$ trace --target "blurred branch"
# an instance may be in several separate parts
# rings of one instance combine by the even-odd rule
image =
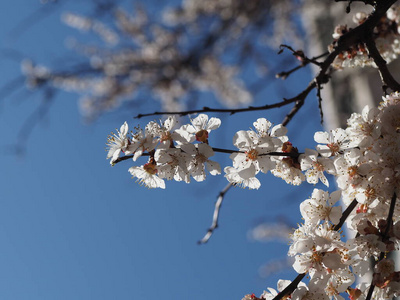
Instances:
[[[15,40],[23,33],[33,25],[43,20],[48,17],[63,5],[66,1],[61,1],[50,1],[40,5],[35,11],[31,13],[26,17],[16,24],[14,28],[9,31],[8,36],[11,40]]]
[[[48,88],[43,91],[44,92],[44,96],[40,104],[30,115],[23,123],[19,131],[17,136],[17,140],[12,147],[14,150],[15,154],[22,155],[26,152],[27,144],[27,140],[36,126],[47,114],[53,102],[55,95],[55,89]]]

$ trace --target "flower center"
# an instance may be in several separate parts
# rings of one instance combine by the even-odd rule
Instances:
[[[359,173],[357,172],[358,170],[357,166],[352,166],[348,168],[348,174],[350,178],[351,176],[351,178],[357,175]]]
[[[205,163],[207,161],[207,157],[202,154],[198,153],[197,155],[196,153],[195,159],[195,163],[196,165]]]
[[[254,160],[256,160],[258,156],[258,152],[254,149],[253,149],[249,151],[247,151],[245,152],[247,159]]]
[[[168,131],[166,131],[162,133],[160,140],[161,142],[172,141],[171,133]]]
[[[207,142],[208,138],[208,131],[203,129],[203,130],[198,131],[195,136],[196,136],[196,140],[200,142],[204,142],[203,143]]]
[[[340,147],[337,143],[330,143],[332,144],[327,144],[327,146],[331,151],[332,155],[335,155],[338,151],[339,153]]]
[[[157,169],[155,164],[151,163],[146,163],[143,167],[144,170],[148,173],[152,175],[155,175],[157,173]]]
[[[323,172],[324,170],[324,166],[319,162],[314,162],[314,169],[320,172]]]
[[[374,188],[370,187],[369,187],[365,190],[364,194],[365,192],[365,195],[368,199],[373,198],[376,194],[376,192]]]
[[[318,264],[322,264],[321,263],[323,259],[322,255],[318,252],[314,252],[312,255],[312,256],[311,260],[316,263]]]

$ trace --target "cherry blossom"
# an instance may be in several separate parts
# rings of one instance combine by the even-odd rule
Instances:
[[[156,165],[152,162],[150,162],[140,167],[131,167],[128,171],[133,175],[131,176],[136,177],[138,178],[138,182],[149,188],[160,188],[165,189],[165,184],[164,180],[158,177],[157,174],[158,171]]]
[[[191,119],[191,124],[184,125],[176,131],[184,136],[187,135],[189,136],[189,142],[196,140],[200,142],[208,142],[208,137],[210,132],[220,127],[221,123],[220,119],[214,118],[209,119],[207,115],[203,114],[199,114],[195,119]]]
[[[329,188],[329,182],[323,172],[326,172],[333,175],[336,171],[332,160],[328,159],[330,158],[318,157],[317,151],[310,149],[306,149],[304,155],[300,156],[301,166],[302,171],[307,171],[305,172],[307,182],[310,183],[316,184],[319,180]]]
[[[340,206],[333,207],[339,200],[341,196],[341,191],[336,191],[329,195],[329,193],[318,189],[314,189],[311,198],[306,200],[300,204],[300,211],[306,223],[315,224],[319,224],[323,220],[332,222],[334,224],[338,224],[339,221],[342,214]]]
[[[202,143],[197,145],[197,148],[192,144],[188,144],[182,145],[181,149],[185,152],[191,155],[191,159],[188,165],[188,170],[190,174],[197,182],[204,181],[206,177],[205,168],[209,171],[211,175],[216,175],[221,174],[221,169],[219,163],[208,159],[209,157],[214,156],[214,152],[210,146],[206,144]]]
[[[383,253],[390,253],[400,246],[400,204],[392,205],[400,192],[400,159],[399,154],[400,138],[400,93],[393,93],[384,97],[379,107],[365,107],[361,114],[353,113],[347,123],[347,128],[315,133],[316,149],[305,149],[303,154],[288,141],[286,128],[279,124],[274,127],[267,119],[259,118],[253,123],[255,130],[238,130],[232,140],[237,151],[212,147],[208,137],[209,132],[220,127],[221,121],[202,114],[176,130],[176,118],[170,117],[163,123],[149,122],[144,132],[138,128],[135,134],[128,136],[128,126],[126,121],[108,141],[108,158],[115,163],[121,154],[131,155],[134,162],[144,155],[149,156],[148,162],[141,166],[130,167],[129,171],[139,183],[149,188],[165,188],[164,179],[189,183],[192,176],[196,182],[206,180],[206,169],[213,177],[222,173],[218,162],[209,159],[217,151],[230,153],[233,165],[224,167],[225,177],[234,186],[258,190],[262,184],[256,176],[269,172],[291,184],[297,185],[305,181],[313,185],[320,181],[329,187],[326,174],[332,174],[339,189],[331,193],[320,189],[314,189],[311,196],[300,203],[300,212],[305,222],[292,233],[288,255],[294,257],[293,267],[296,272],[309,275],[309,282],[297,286],[290,295],[290,299],[343,299],[345,292],[352,299],[366,299],[370,286],[374,286],[372,297],[379,299],[388,299],[400,293],[400,273],[391,260],[384,258]],[[279,281],[277,290],[269,288],[259,298],[252,294],[247,295],[242,299],[273,299],[290,281]],[[373,271],[372,283],[351,287],[357,278]],[[339,230],[345,218],[347,228],[357,233],[355,237],[346,239]],[[371,257],[377,261],[373,268],[369,263]],[[387,219],[390,210],[392,215],[391,220]],[[341,198],[344,208],[338,203]]]
[[[128,130],[128,125],[126,122],[121,126],[119,132],[117,129],[117,134],[113,133],[108,137],[107,147],[109,148],[107,156],[107,160],[111,158],[110,163],[111,164],[112,164],[117,160],[119,156],[121,151],[125,151],[127,147],[129,144],[129,139],[127,138]]]

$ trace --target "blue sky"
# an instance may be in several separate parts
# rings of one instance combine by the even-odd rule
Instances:
[[[219,228],[208,244],[200,246],[196,244],[209,227],[217,194],[227,184],[223,176],[208,178],[207,182],[190,184],[167,182],[167,190],[149,190],[136,184],[127,171],[133,162],[122,163],[111,168],[106,158],[105,146],[107,135],[127,120],[131,127],[139,122],[142,126],[152,119],[136,120],[132,118],[137,112],[111,113],[90,124],[84,122],[78,111],[76,94],[66,93],[58,94],[49,112],[22,144],[27,149],[23,156],[15,155],[11,146],[17,142],[17,136],[27,118],[43,98],[40,93],[32,94],[20,87],[16,92],[0,100],[1,156],[0,189],[0,299],[183,299],[200,300],[241,299],[247,292],[259,294],[268,287],[276,287],[277,278],[292,279],[295,274],[289,269],[262,279],[257,270],[266,262],[285,258],[288,246],[283,243],[260,243],[248,240],[247,232],[262,221],[272,222],[283,216],[294,226],[301,221],[297,206],[311,193],[313,186],[308,185],[298,188],[289,187],[281,180],[270,175],[262,176],[262,187],[257,192],[235,188],[228,193],[222,208]],[[69,54],[64,48],[65,38],[72,35],[85,38],[59,22],[61,9],[18,34],[12,31],[16,24],[39,7],[39,1],[14,0],[0,3],[0,36],[3,53],[1,60],[1,86],[20,75],[19,61],[3,49],[14,49],[39,62],[47,63]],[[232,136],[236,131],[249,128],[258,117],[265,117],[276,123],[281,121],[286,111],[281,110],[234,115],[212,115],[222,118],[222,127],[209,140],[217,147],[233,149]],[[316,100],[310,97],[306,106],[289,128],[289,138],[300,150],[314,146],[313,131],[320,130]],[[306,85],[311,76],[306,72],[287,83],[288,97],[295,95]],[[61,7],[65,10],[84,12],[88,8],[77,1],[70,1]],[[276,96],[276,90],[270,89],[256,101],[255,105],[265,104],[265,99]],[[230,163],[226,156],[219,154],[215,157],[224,165]]]

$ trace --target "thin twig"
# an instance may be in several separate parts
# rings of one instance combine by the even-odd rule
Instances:
[[[27,145],[27,141],[34,129],[36,125],[38,125],[41,120],[47,115],[50,108],[54,101],[55,97],[56,90],[49,88],[44,91],[44,96],[40,104],[29,116],[23,123],[17,135],[17,140],[14,145],[10,146],[13,150],[14,154],[23,155],[26,151]]]
[[[301,64],[295,67],[290,70],[281,72],[276,74],[276,78],[280,78],[284,80],[288,77],[293,73],[302,68],[306,66],[310,63],[314,64],[318,66],[321,66],[322,62],[318,62],[317,59],[319,59],[329,54],[329,52],[321,53],[323,54],[310,58],[309,58],[301,51],[296,51],[291,47],[287,45],[282,45],[279,47],[283,48],[282,47],[289,49],[293,54],[295,56],[301,61]],[[282,50],[278,52],[280,54]]]
[[[323,125],[323,115],[322,102],[322,98],[321,93],[322,87],[320,83],[317,83],[317,92],[318,106],[320,113],[321,125]]]
[[[273,156],[286,157],[297,158],[304,153],[294,152],[267,152],[269,153],[263,153],[258,155],[261,156]],[[215,152],[231,154],[234,153],[245,153],[245,151],[235,150],[212,147],[213,151]],[[132,156],[134,155],[125,155],[127,156],[120,157],[113,162],[113,165],[125,160],[127,160],[134,157]],[[148,153],[143,153],[142,156],[148,156]]]
[[[220,210],[224,197],[228,190],[233,186],[230,182],[224,189],[220,192],[216,202],[215,205],[211,227],[207,230],[207,232],[202,239],[198,241],[198,244],[204,244],[208,242],[212,235],[215,229],[218,228],[218,223]]]
[[[167,112],[157,112],[145,114],[139,114],[134,118],[140,118],[149,116],[162,115],[179,115],[184,116],[186,115],[207,112],[229,113],[232,115],[236,113],[252,111],[265,110],[282,107],[293,102],[297,101],[297,97],[294,97],[290,99],[283,99],[285,100],[273,104],[260,106],[256,107],[250,106],[246,108],[232,109],[221,109],[206,107],[199,109],[183,111]]]

